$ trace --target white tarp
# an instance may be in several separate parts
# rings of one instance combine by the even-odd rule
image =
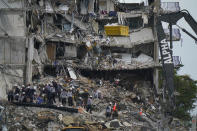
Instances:
[[[131,62],[133,63],[137,63],[146,65],[147,64],[154,63],[153,58],[147,55],[142,53],[143,54],[141,54],[136,58],[132,58]]]
[[[146,0],[119,0],[120,3],[140,3],[144,2],[145,6],[149,5],[148,4],[148,1]]]
[[[126,65],[127,64],[131,64],[131,54],[123,53],[118,53],[119,56],[120,54],[121,58],[116,58],[116,60],[120,61],[124,61]],[[114,55],[113,53],[112,55]],[[115,55],[116,55],[116,54],[115,53]]]
[[[59,5],[58,10],[63,11],[68,11],[69,9],[70,8],[66,5]]]

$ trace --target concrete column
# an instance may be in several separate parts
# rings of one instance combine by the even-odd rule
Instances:
[[[27,56],[26,71],[26,84],[31,84],[32,82],[32,63],[33,59],[34,47],[34,37],[30,37],[29,39],[28,37],[28,49]]]
[[[155,64],[159,65],[159,44],[157,32],[157,18],[160,12],[159,13],[160,9],[160,6],[161,0],[155,0],[155,4],[154,9],[155,13],[154,11],[154,30],[153,28],[155,42],[154,43],[154,60]],[[153,82],[157,91],[158,94],[159,88],[159,70],[156,68],[154,68],[153,77]]]
[[[155,14],[154,19],[154,40],[155,38],[154,47],[154,61],[156,65],[159,65],[159,45],[157,33],[157,27],[156,26],[157,20],[156,16],[157,17]],[[157,68],[154,68],[153,75],[153,82],[155,87],[157,91],[158,94],[159,82],[159,72]]]

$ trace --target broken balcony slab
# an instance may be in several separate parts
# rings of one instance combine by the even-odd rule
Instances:
[[[80,64],[76,66],[83,69],[87,69],[104,70],[130,70],[145,69],[158,67],[161,65],[156,64],[153,60],[153,58],[142,53],[136,58],[131,58],[131,55],[127,54],[120,54],[119,53],[118,58],[110,58],[108,57],[104,58],[100,58],[99,62],[98,59],[98,58],[92,59],[90,58],[91,59],[86,58],[85,62]],[[113,57],[115,57],[114,55]],[[73,65],[74,67],[74,64]]]
[[[74,36],[61,34],[56,34],[52,36],[48,35],[50,36],[46,36],[46,41],[58,42],[62,42],[74,44],[76,45],[77,43],[77,41]]]
[[[88,26],[84,23],[76,18],[75,17],[73,22],[72,16],[68,15],[69,14],[64,14],[63,17],[67,20],[72,23],[76,26],[82,30],[87,30]]]
[[[141,17],[142,16],[142,12],[141,11],[139,12],[136,11],[136,12],[123,13],[121,12],[124,16],[124,18],[132,18]],[[117,17],[98,17],[97,20],[106,20],[117,19]]]
[[[64,111],[65,111],[73,113],[78,113],[78,109],[77,108],[65,107],[58,107],[53,105],[41,104],[28,103],[24,103],[14,102],[12,103],[18,106],[22,106],[33,107],[48,108],[53,109]]]
[[[107,46],[127,48],[132,48],[137,45],[148,43],[154,42],[154,38],[152,29],[150,28],[144,28],[139,31],[134,32],[130,33],[129,37],[110,37],[110,42],[109,44],[105,44],[102,46]]]

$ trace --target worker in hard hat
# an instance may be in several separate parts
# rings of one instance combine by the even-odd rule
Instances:
[[[88,91],[89,90],[85,89],[83,94],[82,95],[83,101],[84,99],[83,104],[85,108],[86,108],[89,95]]]
[[[25,92],[22,92],[22,93],[19,98],[19,102],[23,103],[26,102],[26,97]]]
[[[112,113],[112,103],[110,102],[108,106],[106,108],[106,118],[110,118]]]
[[[77,106],[82,106],[83,102],[83,101],[82,97],[78,97],[76,103]]]
[[[12,89],[8,91],[8,100],[9,102],[13,102],[14,98],[14,93]]]
[[[61,95],[59,96],[61,96],[62,104],[64,107],[66,105],[67,95],[67,91],[65,89],[61,89],[64,91],[61,91]]]
[[[92,96],[89,96],[87,102],[86,111],[92,113]]]
[[[74,93],[74,100],[77,101],[79,97],[80,93],[79,94],[80,90],[78,87],[76,90],[75,89],[73,95]]]
[[[72,88],[70,88],[67,95],[68,95],[68,104],[69,106],[73,106],[73,97]]]
[[[20,90],[17,84],[15,84],[14,87],[15,91],[14,92],[15,95],[20,93]]]
[[[117,103],[114,103],[112,114],[112,119],[114,119],[118,118]]]

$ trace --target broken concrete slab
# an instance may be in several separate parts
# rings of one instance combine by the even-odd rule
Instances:
[[[65,13],[63,16],[65,19],[72,23],[73,21],[73,24],[82,30],[87,30],[88,26],[87,25],[76,18],[74,19],[76,20],[72,21],[72,16],[69,15]]]

